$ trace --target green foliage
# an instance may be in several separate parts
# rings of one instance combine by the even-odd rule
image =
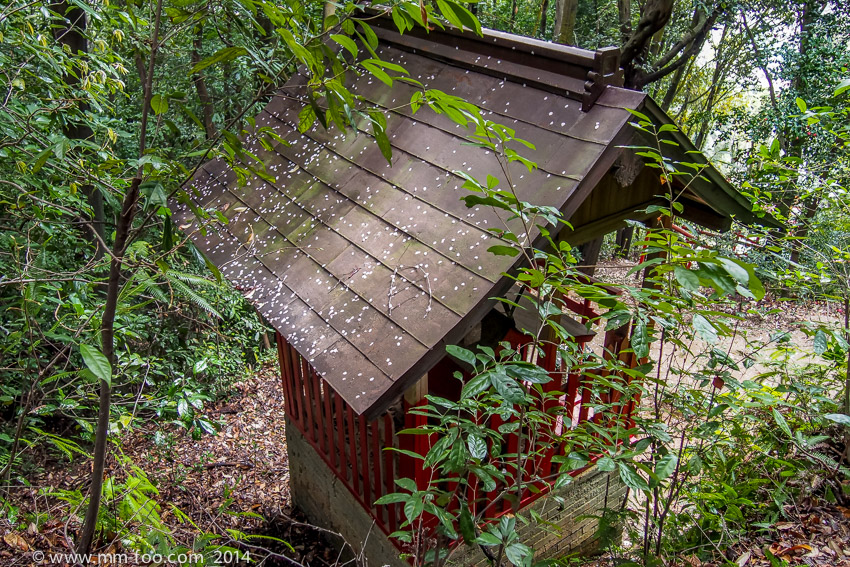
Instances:
[[[448,352],[474,369],[457,402],[433,397],[417,411],[431,419],[426,430],[435,440],[422,465],[439,473],[426,488],[400,478],[399,490],[379,502],[402,504],[407,522],[398,537],[413,541],[426,514],[439,520],[438,545],[420,547],[419,562],[443,562],[450,539],[484,547],[515,565],[532,565],[534,551],[518,537],[517,525],[540,520],[523,514],[494,518],[492,506],[469,501],[467,487],[503,488],[495,501],[515,502],[523,489],[559,489],[594,458],[599,469],[614,472],[642,499],[641,558],[703,544],[782,516],[785,502],[812,491],[810,479],[822,479],[819,490],[838,499],[847,471],[840,466],[828,439],[847,426],[850,398],[834,402],[847,363],[848,333],[833,323],[806,325],[818,362],[799,369],[789,363],[799,351],[783,332],[737,356],[729,347],[746,315],[739,306],[765,296],[764,280],[809,297],[848,298],[847,104],[846,12],[823,2],[814,16],[793,3],[760,2],[752,6],[724,5],[723,36],[711,39],[714,58],[696,58],[651,88],[668,99],[685,131],[706,142],[710,125],[723,124],[712,141],[748,166],[732,172],[759,207],[792,227],[785,239],[770,234],[743,262],[734,253],[738,243],[718,240],[694,242],[657,225],[642,232],[647,259],[633,270],[646,273],[648,287],[594,285],[576,277],[572,248],[554,236],[565,221],[557,210],[521,201],[506,171],[512,162],[533,170],[515,130],[486,119],[475,106],[446,92],[426,89],[402,67],[379,59],[376,35],[360,5],[346,1],[323,23],[321,2],[246,0],[227,2],[164,1],[159,16],[156,2],[39,4],[20,0],[0,10],[0,68],[4,77],[0,110],[0,303],[6,308],[0,327],[0,463],[4,476],[25,480],[28,458],[22,450],[42,443],[67,460],[85,454],[92,438],[98,381],[114,387],[109,429],[113,438],[142,418],[170,420],[198,435],[216,428],[203,409],[263,355],[258,349],[267,330],[245,298],[222,282],[220,272],[191,246],[171,220],[170,198],[190,204],[204,231],[227,221],[224,211],[195,203],[183,190],[201,163],[219,156],[243,179],[267,173],[239,141],[276,88],[299,69],[306,73],[308,103],[298,117],[298,128],[353,129],[369,133],[389,163],[393,161],[385,114],[347,89],[341,77],[366,74],[389,86],[400,80],[415,87],[409,108],[436,112],[469,129],[473,143],[497,155],[503,168],[480,180],[463,174],[467,205],[493,207],[518,228],[492,230],[503,241],[489,252],[515,257],[525,265],[514,278],[533,295],[543,326],[529,331],[539,355],[544,331],[563,344],[559,354],[565,365],[594,379],[590,402],[601,415],[613,406],[604,393],[617,390],[621,403],[641,397],[648,409],[629,423],[594,423],[554,434],[560,410],[547,408],[562,393],[543,391],[551,377],[504,344],[498,352],[450,347]],[[399,31],[450,24],[479,34],[483,25],[551,38],[557,2],[467,3],[439,0],[435,3],[395,2],[388,8]],[[157,489],[134,469],[123,480],[107,477],[104,496],[117,507],[101,510],[99,526],[120,533],[136,550],[176,548],[153,498]],[[557,319],[566,293],[590,300],[605,310],[598,325],[628,332],[638,366],[573,348]],[[665,225],[682,211],[673,183],[688,186],[703,167],[665,157],[673,125],[657,129],[639,112],[633,123],[657,143],[631,149],[665,178],[666,204],[645,211]],[[102,337],[105,286],[122,206],[136,179],[139,196],[128,204],[135,218],[121,262],[113,361]],[[616,2],[580,3],[576,28],[578,44],[590,48],[623,42]],[[644,55],[650,65],[662,61],[709,5],[679,2],[664,33],[657,35]],[[538,478],[521,465],[556,446],[567,448],[550,477]],[[753,73],[760,70],[784,89],[751,112]],[[763,352],[771,352],[765,370],[739,380]],[[680,357],[659,367],[647,360],[657,349]],[[517,452],[508,451],[506,438],[517,433],[526,441]],[[257,128],[262,143],[283,142],[271,129]],[[76,506],[84,501],[80,491],[56,493]],[[86,18],[84,41],[73,43],[80,14]],[[531,249],[532,235],[542,235],[546,249]],[[200,534],[200,547],[212,546],[213,535]],[[757,143],[738,147],[743,134]]]
[[[663,146],[674,144],[671,125],[656,128],[646,116],[636,112],[634,126],[646,133],[655,145],[631,148],[661,173],[667,204],[645,211],[657,219],[637,244],[645,248],[644,260],[629,271],[645,273],[642,286],[588,283],[576,273],[569,246],[550,237],[563,222],[556,211],[521,202],[513,186],[489,175],[486,182],[466,176],[467,206],[489,206],[506,212],[519,229],[493,231],[507,243],[490,251],[526,259],[513,278],[528,290],[543,323],[540,328],[526,331],[539,358],[547,341],[556,341],[565,374],[579,372],[591,390],[589,404],[598,416],[639,398],[647,409],[633,413],[631,421],[608,418],[588,420],[557,433],[556,423],[573,419],[557,401],[564,393],[541,388],[552,378],[541,368],[526,362],[528,354],[502,342],[498,349],[447,347],[448,354],[469,366],[471,377],[455,376],[463,382],[459,401],[427,395],[427,405],[410,410],[427,418],[427,425],[401,434],[429,434],[430,448],[420,464],[431,476],[426,488],[406,478],[397,481],[401,491],[383,497],[378,504],[402,504],[406,519],[396,536],[414,547],[416,564],[440,565],[450,557],[446,542],[461,540],[468,545],[490,547],[496,565],[503,556],[513,565],[531,565],[534,551],[520,541],[516,525],[537,523],[534,513],[518,509],[525,489],[556,490],[570,482],[571,473],[594,461],[599,470],[613,472],[633,492],[640,508],[632,510],[639,549],[632,551],[643,563],[687,549],[711,549],[744,535],[754,524],[767,525],[786,514],[785,503],[812,494],[811,478],[823,478],[817,489],[833,495],[840,493],[850,471],[840,466],[831,441],[845,419],[832,395],[840,386],[848,347],[841,331],[814,324],[808,327],[818,354],[831,356],[834,363],[798,368],[788,364],[798,349],[782,332],[759,344],[737,330],[746,317],[740,302],[762,300],[766,292],[753,265],[666,227],[679,221],[679,197],[706,166],[667,159]],[[628,356],[580,351],[557,321],[563,307],[558,298],[568,295],[589,299],[605,310],[596,323],[609,330],[622,329],[630,338]],[[476,123],[476,144],[497,154],[504,164],[519,160],[512,131],[469,114],[455,120]],[[557,448],[562,451],[551,460],[558,467],[551,476],[541,477],[524,465]],[[422,526],[426,517],[437,518],[437,539],[422,539]],[[761,372],[751,372],[759,353],[771,352]],[[545,249],[523,246],[539,233],[547,242]],[[510,501],[513,515],[497,517],[498,503]],[[744,338],[744,352],[733,351],[732,344]],[[599,529],[610,532],[610,522],[602,521]],[[478,486],[488,498],[473,497]],[[607,395],[617,391],[616,405]],[[655,351],[664,360],[650,360]]]

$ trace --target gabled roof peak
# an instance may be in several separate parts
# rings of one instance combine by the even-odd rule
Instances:
[[[195,206],[220,212],[228,221],[201,233],[188,202],[173,205],[174,220],[233,284],[245,291],[261,313],[358,414],[377,417],[393,400],[445,356],[445,345],[458,343],[493,307],[492,297],[501,296],[514,282],[504,274],[516,267],[518,259],[489,253],[492,245],[510,245],[490,229],[517,226],[512,214],[486,207],[466,208],[463,174],[479,178],[501,170],[501,163],[491,152],[467,143],[475,131],[463,128],[444,115],[424,110],[416,114],[408,103],[418,87],[396,80],[391,88],[368,73],[347,75],[346,84],[359,98],[385,112],[393,159],[390,166],[365,124],[344,132],[317,124],[302,133],[298,118],[308,99],[306,75],[295,74],[256,119],[256,130],[243,139],[244,148],[265,165],[265,174],[240,183],[238,174],[220,158],[204,165],[194,177],[189,195]],[[521,150],[538,168],[512,163],[507,166],[521,200],[555,208],[570,218],[589,197],[636,135],[630,111],[648,109],[646,94],[611,86],[621,80],[615,50],[586,51],[486,30],[483,37],[454,30],[398,34],[391,19],[378,17],[370,22],[380,41],[375,51],[384,61],[401,65],[427,89],[436,89],[474,104],[490,119],[509,127],[536,147]],[[750,212],[728,186],[711,193],[724,215]],[[261,144],[257,136],[268,127],[276,133],[276,141]],[[719,183],[713,178],[694,182],[694,190]]]
[[[592,51],[483,28],[481,36],[449,26],[444,30],[435,29],[428,31],[419,27],[399,35],[396,25],[389,16],[381,15],[370,23],[381,41],[407,51],[427,53],[428,58],[440,60],[484,74],[534,87],[580,101],[585,112],[595,103],[607,85],[623,86],[623,72],[619,66],[620,49],[616,47],[607,47]],[[370,8],[376,15],[384,13]]]

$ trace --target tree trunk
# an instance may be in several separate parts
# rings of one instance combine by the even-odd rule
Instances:
[[[54,36],[57,42],[69,49],[72,56],[85,55],[89,52],[85,32],[87,25],[86,14],[81,8],[64,0],[51,4],[51,9],[66,20],[63,24],[54,29]],[[95,250],[95,257],[100,260],[104,254],[103,244],[106,240],[104,200],[100,191],[90,184],[82,187],[83,192],[91,209],[90,223],[92,232],[91,240]],[[93,132],[87,123],[81,121],[74,123],[66,123],[63,129],[65,136],[72,140],[87,140],[93,136]],[[80,86],[80,74],[71,72],[63,75],[67,85],[73,89]],[[83,97],[79,97],[76,103],[81,116],[90,108]]]
[[[722,55],[729,26],[726,24],[723,29],[715,57],[716,61],[711,83],[704,108],[704,117],[699,132],[694,141],[695,145],[698,149],[702,149],[707,136],[710,122],[710,115],[714,105],[723,66]]]
[[[200,71],[194,75],[193,80],[202,110],[203,122],[206,136],[208,140],[212,140],[217,136],[217,132],[213,122],[214,107],[206,85],[205,79]],[[201,54],[203,39],[203,27],[198,25],[195,29],[195,34],[190,59],[193,67],[201,61]]]
[[[638,64],[644,55],[653,36],[669,22],[673,8],[673,0],[647,0],[643,7],[639,21],[622,48],[620,63],[625,72],[625,87],[634,88],[639,68]]]
[[[674,74],[666,92],[663,100],[661,104],[661,108],[664,112],[668,111],[679,89],[687,67],[683,65],[678,68]]]
[[[844,409],[844,413],[850,416],[850,348],[847,351],[847,371],[844,376],[844,402],[841,404]],[[850,345],[850,296],[844,295],[844,340]],[[847,449],[850,450],[850,443],[847,444]]]
[[[816,6],[817,0],[807,0],[804,4],[798,22],[800,33],[799,56],[799,62],[791,82],[791,88],[802,96],[805,84],[806,72],[805,65],[810,45],[811,27],[814,17],[818,16]],[[820,198],[814,194],[810,194],[802,199],[802,211],[796,216],[794,228],[791,229],[790,258],[791,263],[798,263],[801,257],[803,244],[811,229],[811,224],[820,203]],[[787,146],[784,151],[790,156],[802,158],[804,153],[805,135],[791,133],[785,135]],[[798,195],[787,195],[783,206],[789,213],[793,211]],[[787,295],[790,290],[786,289],[782,295]]]
[[[716,21],[726,8],[726,4],[720,2],[710,14],[705,14],[699,6],[695,11],[693,19],[694,23],[689,31],[662,57],[654,63],[656,69],[648,73],[637,67],[635,69],[631,80],[633,88],[640,89],[649,84],[660,79],[684,65],[699,53]]]
[[[553,41],[557,43],[575,45],[575,27],[578,5],[578,0],[558,0],[556,11],[556,16],[555,25],[553,33]]]
[[[139,198],[139,189],[144,174],[143,166],[139,166],[122,201],[121,211],[117,221],[110,265],[105,304],[101,320],[101,334],[102,352],[111,364],[110,373],[114,375],[117,359],[115,354],[114,327],[118,300],[121,287],[121,271],[128,237],[133,224]],[[96,529],[102,495],[108,435],[111,400],[111,375],[109,381],[100,379],[99,409],[97,421],[91,483],[89,491],[89,502],[76,549],[77,554],[86,554],[90,551]],[[151,50],[145,83],[139,139],[139,157],[144,156],[146,145],[146,137],[150,104],[152,98],[154,65],[160,39],[159,34],[162,10],[162,0],[158,0],[151,40]]]
[[[323,28],[327,30],[327,22],[329,17],[335,14],[336,9],[336,5],[332,2],[326,1],[323,6]]]
[[[621,38],[621,43],[625,44],[632,33],[631,22],[631,0],[617,0],[618,8],[618,13]]]
[[[548,25],[548,16],[549,0],[542,0],[540,12],[538,19],[538,36],[545,37]]]

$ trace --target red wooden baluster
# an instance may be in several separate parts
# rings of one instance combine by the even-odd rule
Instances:
[[[322,387],[324,394],[323,398],[325,415],[325,432],[327,439],[329,460],[334,468],[338,460],[338,451],[335,451],[334,444],[334,435],[333,416],[331,406],[331,400],[332,390],[328,384],[322,379]]]
[[[399,454],[399,470],[400,478],[415,478],[417,468],[422,468],[418,465],[422,462],[407,455]],[[399,447],[405,451],[416,452],[417,448],[416,441],[417,435],[407,434],[399,435]],[[405,413],[404,418],[404,429],[412,429],[416,427],[416,416],[410,413],[410,409],[414,407],[405,400],[403,403]]]
[[[314,410],[314,415],[316,422],[317,442],[321,453],[328,456],[325,434],[323,411],[323,405],[321,385],[322,380],[312,367],[308,367],[311,375]]]
[[[292,381],[291,381],[293,401],[297,406],[296,412],[298,415],[302,433],[306,432],[306,411],[304,407],[304,376],[302,372],[299,359],[300,357],[296,350],[290,345],[288,349],[289,353],[289,363],[291,371]]]
[[[343,407],[342,397],[337,393],[334,394],[336,421],[338,436],[339,472],[341,477],[346,484],[350,486],[348,478],[348,469],[346,459],[345,428],[345,417]]]
[[[315,448],[316,435],[314,425],[313,411],[315,407],[312,398],[312,374],[307,367],[307,363],[303,358],[299,356],[298,361],[302,379],[304,396],[303,401],[306,415],[305,422],[305,432],[307,438]]]
[[[514,455],[518,452],[519,444],[518,432],[516,433],[512,433],[507,436],[507,453],[514,454]],[[515,457],[511,457],[511,466],[507,467],[509,471],[513,467],[515,475],[520,475],[521,471],[516,466],[516,462]],[[511,509],[511,504],[507,499],[503,501],[502,511],[506,512]],[[515,421],[514,417],[511,421]]]
[[[300,406],[295,393],[295,383],[296,377],[292,366],[290,346],[281,335],[281,350],[282,354],[281,361],[281,372],[284,377],[285,391],[285,395],[288,401],[289,413],[290,417],[299,429],[303,431],[303,426],[301,422],[301,417]]]
[[[553,343],[548,343],[544,345],[544,367],[550,374],[551,381],[545,384],[543,384],[541,388],[544,394],[549,395],[542,405],[543,411],[549,415],[553,415],[552,410],[560,405],[560,400],[550,394],[561,389],[561,374],[557,366],[557,345]],[[529,465],[533,468],[528,473],[533,474],[537,473],[541,477],[545,478],[551,473],[551,460],[554,454],[554,450],[550,449],[536,459],[530,461]],[[556,426],[554,417],[547,431],[541,431],[540,435],[554,435]],[[539,484],[538,488],[545,488]]]
[[[481,496],[479,488],[480,481],[476,475],[470,475],[469,484],[468,499],[467,499],[469,511],[474,518],[477,514],[478,504],[478,500]]]
[[[427,490],[430,480],[430,470],[427,470],[423,467],[421,462],[417,463],[415,477],[417,488],[420,490]],[[415,453],[426,456],[431,447],[429,440],[431,435],[415,435]],[[416,428],[421,427],[425,420],[424,416],[416,416]]]
[[[363,500],[367,507],[367,509],[371,507],[370,475],[369,458],[368,441],[366,423],[364,415],[358,415],[360,452],[360,466],[363,476],[362,490]]]
[[[564,428],[573,428],[573,419],[574,413],[578,404],[576,400],[578,389],[580,376],[579,372],[571,372],[567,377],[566,400],[566,416],[571,420],[569,424],[564,424]]]
[[[384,413],[384,484],[385,494],[387,494],[395,492],[394,475],[395,455],[398,454],[393,451],[386,450],[386,448],[394,447],[394,422],[389,413]],[[388,528],[391,533],[398,529],[397,504],[391,504],[387,506],[388,514]]]
[[[274,337],[274,341],[277,346],[277,362],[280,369],[280,381],[283,388],[283,410],[290,419],[292,419],[292,410],[289,392],[289,376],[287,376],[286,367],[284,363],[286,356],[284,353],[283,340],[279,332],[275,331]]]
[[[373,496],[372,501],[367,501],[367,503],[373,511],[373,516],[381,528],[386,530],[386,524],[383,519],[384,506],[378,507],[374,505],[374,501],[383,495],[382,477],[381,470],[380,437],[378,420],[375,420],[370,423],[370,439],[371,453],[370,457],[372,465],[372,478]]]
[[[359,460],[357,454],[356,445],[357,431],[355,427],[355,418],[352,408],[346,404],[348,427],[350,451],[350,460],[352,472],[352,484],[355,494],[361,495],[360,488],[358,465]]]
[[[579,423],[586,421],[588,417],[589,404],[591,395],[591,384],[594,374],[593,372],[588,371],[584,374],[579,376],[579,380],[581,389],[581,397],[579,415]]]

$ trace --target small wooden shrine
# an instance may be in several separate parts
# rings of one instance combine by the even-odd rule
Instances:
[[[408,476],[424,487],[429,481],[415,459],[383,448],[398,447],[422,454],[428,450],[427,436],[398,436],[396,431],[420,425],[422,418],[406,411],[430,393],[457,397],[456,361],[446,355],[446,344],[524,344],[523,325],[489,298],[507,294],[513,282],[502,274],[515,268],[516,258],[486,252],[500,241],[488,229],[502,224],[505,213],[484,207],[466,208],[459,170],[480,177],[500,169],[493,155],[463,143],[468,133],[445,117],[423,109],[413,116],[408,104],[414,87],[398,81],[390,88],[368,75],[346,79],[352,91],[386,110],[393,159],[390,167],[369,132],[314,128],[302,134],[297,126],[305,100],[305,76],[297,73],[256,119],[257,127],[271,127],[284,141],[267,150],[250,134],[242,142],[264,162],[268,176],[252,177],[245,185],[222,159],[206,164],[192,181],[192,198],[198,207],[220,211],[230,223],[190,238],[276,329],[287,414],[286,428],[293,499],[314,522],[342,533],[354,547],[363,546],[370,565],[399,565],[398,551],[385,535],[397,530],[404,516],[398,506],[374,506],[375,499],[396,489],[394,479]],[[560,236],[577,246],[622,227],[626,219],[645,220],[651,216],[644,211],[665,193],[656,169],[646,167],[626,146],[648,144],[642,133],[629,124],[636,109],[659,126],[672,122],[646,94],[623,89],[617,49],[588,51],[485,30],[483,38],[454,30],[398,33],[389,18],[371,21],[379,39],[378,56],[406,68],[422,85],[464,98],[536,146],[523,154],[539,165],[532,173],[518,164],[513,174],[521,200],[559,208],[574,228]],[[576,519],[620,504],[626,490],[617,477],[591,469],[581,472],[563,497],[574,506],[543,506],[543,493],[524,493],[522,506],[535,506],[563,532],[534,544],[541,557],[593,549],[594,521]],[[709,164],[700,176],[680,191],[681,217],[713,230],[728,230],[734,216],[744,222],[756,221],[748,202]],[[591,376],[561,368],[554,353],[540,361],[557,378],[549,386],[563,392],[570,428],[587,419],[601,419],[586,405]],[[565,298],[564,324],[582,345],[595,335],[585,324],[596,316],[596,305]],[[615,329],[600,337],[606,355],[636,364],[628,347],[628,329]],[[687,162],[705,162],[685,136],[674,131],[669,149]],[[188,205],[176,205],[174,215],[179,226],[198,226]],[[628,403],[612,410],[625,417],[633,410]],[[539,466],[551,467],[551,454]]]

